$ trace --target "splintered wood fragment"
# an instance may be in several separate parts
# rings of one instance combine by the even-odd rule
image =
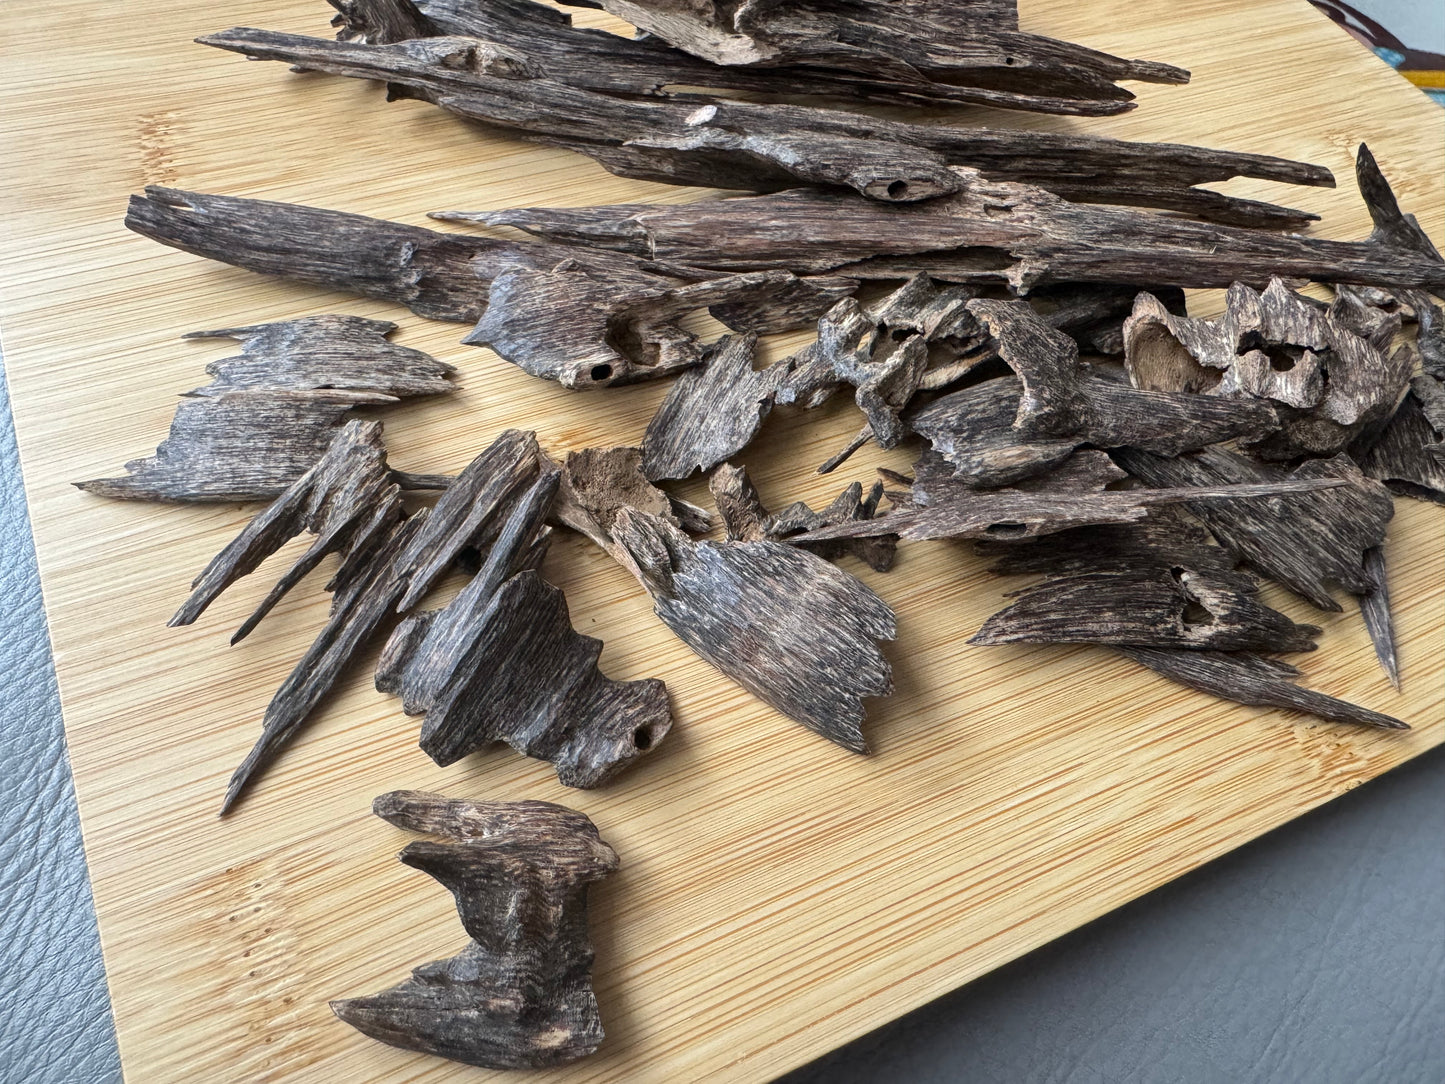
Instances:
[[[776,366],[756,372],[753,367],[757,336],[725,336],[708,351],[699,366],[679,376],[649,424],[642,443],[642,470],[651,480],[684,479],[696,472],[710,470],[748,445],[773,407],[778,382],[787,369]]]
[[[1017,593],[1018,601],[989,618],[969,643],[987,645],[1011,643],[1092,643],[1203,650],[1313,651],[1320,628],[1296,623],[1258,601],[1253,577],[1239,573],[1199,572],[1177,566],[1087,572],[1049,580]]]
[[[1343,242],[1167,217],[1129,209],[1072,204],[1033,185],[986,180],[977,171],[956,167],[965,185],[955,194],[919,203],[887,204],[849,193],[806,190],[668,206],[650,205],[497,211],[469,217],[492,225],[512,225],[537,235],[721,272],[784,268],[801,275],[834,271],[857,278],[904,278],[921,272],[946,281],[1006,284],[1021,292],[1040,286],[1065,282],[1225,288],[1238,281],[1263,288],[1274,275],[1333,282],[1435,290],[1445,289],[1445,261],[1420,249],[1398,225],[1406,221],[1367,149],[1361,146],[1356,175],[1377,229],[1363,242]]]
[[[745,469],[724,463],[709,476],[709,487],[724,522],[729,541],[782,541],[803,532],[838,523],[868,520],[876,515],[883,492],[882,483],[876,483],[865,498],[861,483],[853,482],[823,511],[816,512],[803,502],[795,502],[774,515],[768,513]],[[889,571],[896,556],[897,539],[891,535],[814,543],[802,547],[830,560],[848,554],[858,557],[877,572]]]
[[[207,365],[212,383],[188,392],[176,409],[169,435],[152,456],[126,463],[127,476],[74,483],[80,489],[103,496],[154,501],[245,501],[276,498],[318,461],[337,434],[337,428],[356,406],[385,406],[410,397],[452,393],[454,368],[420,351],[388,342],[396,324],[350,316],[324,315],[261,325],[190,333],[185,338],[229,338],[243,342],[242,354]]]
[[[332,552],[342,560],[329,586],[333,600],[328,621],[272,699],[263,718],[262,735],[231,779],[221,812],[229,811],[241,794],[274,759],[344,673],[351,658],[390,616],[406,584],[395,576],[395,561],[425,520],[424,511],[406,519],[397,487],[387,471],[380,423],[353,421],[344,426],[320,461],[247,526],[196,578],[192,595],[171,620],[171,626],[191,624],[226,587],[258,568],[262,561],[304,530],[317,534],[317,539],[280,579],[232,639],[233,644],[248,633],[285,593]]]
[[[456,561],[464,550],[481,548],[492,542],[522,491],[536,479],[540,468],[540,453],[534,433],[507,429],[447,486],[421,529],[398,561],[397,575],[408,580],[408,588],[398,607],[407,611],[416,605]]]
[[[859,581],[814,554],[769,541],[695,543],[661,518],[629,508],[621,510],[612,525],[612,551],[652,596],[656,615],[701,657],[776,710],[854,752],[866,753],[863,699],[892,693],[891,669],[877,644],[896,637],[896,619],[886,603]]]
[[[486,346],[530,374],[576,388],[617,385],[670,376],[701,363],[710,347],[679,323],[688,315],[713,308],[766,309],[774,295],[810,288],[786,270],[723,275],[700,282],[680,284],[659,278],[623,280],[613,274],[567,264],[545,271],[518,270],[500,274],[491,284],[487,309],[464,343]],[[819,301],[831,300],[826,293],[818,293]]]
[[[1344,292],[1329,307],[1290,289],[1276,277],[1261,294],[1240,283],[1228,290],[1225,313],[1216,319],[1196,320],[1164,313],[1150,295],[1141,295],[1126,330],[1126,365],[1136,386],[1210,392],[1212,396],[1269,399],[1291,409],[1284,412],[1278,432],[1247,442],[1256,455],[1282,460],[1337,454],[1363,433],[1377,430],[1393,413],[1408,384],[1415,362],[1408,348],[1390,349],[1401,318],[1365,306]]]
[[[584,814],[547,802],[473,802],[402,790],[377,797],[373,812],[401,828],[443,836],[444,842],[414,841],[401,852],[400,861],[430,875],[452,892],[462,924],[472,941],[459,955],[417,967],[411,978],[378,994],[332,1001],[329,1006],[340,1019],[381,1042],[488,1069],[544,1068],[572,1062],[597,1050],[604,1035],[590,976],[594,954],[588,935],[587,886],[619,868],[618,856]]]
[[[636,509],[676,527],[681,526],[671,499],[645,475],[641,449],[626,447],[595,448],[569,453],[564,462],[559,491],[552,515],[556,521],[586,536],[601,548],[613,552],[612,527],[624,509]]]
[[[919,101],[954,101],[1054,113],[1107,115],[1131,109],[1133,95],[1116,84],[1122,78],[1165,83],[1187,83],[1190,73],[1171,65],[1141,60],[1124,60],[1085,47],[1020,31],[1013,5],[991,0],[986,10],[967,10],[975,5],[950,5],[862,0],[763,7],[682,0],[601,0],[601,7],[664,41],[719,66],[789,66],[826,73],[844,71]],[[571,0],[577,6],[596,6]]]
[[[909,541],[943,538],[1019,540],[1088,525],[1130,523],[1142,520],[1154,506],[1183,503],[1193,508],[1256,498],[1288,497],[1295,501],[1315,492],[1345,486],[1348,482],[1336,477],[1298,478],[1247,484],[1089,492],[1029,491],[1017,488],[982,490],[958,483],[934,485],[926,504],[907,503],[885,515],[868,520],[838,524],[808,531],[787,540],[793,544],[892,534]]]
[[[1362,617],[1369,633],[1380,665],[1397,691],[1401,688],[1400,676],[1388,582],[1388,573],[1383,544],[1364,551],[1364,572],[1374,585],[1372,590],[1360,596],[1359,603]]]
[[[1248,436],[1261,437],[1278,426],[1277,409],[1264,401],[1227,399],[1197,394],[1140,390],[1095,371],[1079,370],[1062,380],[1063,365],[1041,372],[1032,359],[1059,356],[1075,361],[1078,349],[1069,337],[1048,329],[1059,338],[1050,340],[1049,354],[1029,355],[1001,346],[1014,366],[1031,373],[1033,381],[1047,389],[1048,411],[1041,414],[1041,401],[1026,398],[1026,384],[1016,377],[997,377],[948,394],[904,416],[906,424],[954,466],[959,480],[978,487],[1012,484],[1056,466],[1085,443],[1099,448],[1137,447],[1170,457],[1220,441]]]
[[[1167,506],[1152,510],[1148,518],[1134,524],[1079,527],[1053,534],[1044,541],[979,541],[974,547],[981,555],[996,558],[990,570],[1000,574],[1044,574],[1064,576],[1100,571],[1125,571],[1141,567],[1186,568],[1202,573],[1228,573],[1236,567],[1236,557],[1215,543],[1208,530],[1176,508]]]
[[[1363,433],[1351,449],[1351,455],[1367,476],[1386,483],[1395,492],[1445,505],[1445,387],[1431,375],[1423,374],[1411,381],[1411,390],[1400,403],[1393,416],[1378,434]]]
[[[1235,653],[1204,651],[1168,650],[1142,647],[1119,647],[1121,653],[1172,681],[1211,695],[1246,705],[1277,708],[1313,715],[1329,721],[1364,725],[1396,730],[1410,729],[1408,724],[1392,717],[1297,685],[1298,669],[1282,662],[1246,652]]]
[[[523,754],[551,762],[564,786],[596,788],[662,740],[672,723],[665,684],[655,679],[620,683],[607,678],[596,668],[603,644],[572,629],[564,594],[525,566],[551,507],[562,472],[553,466],[540,476],[514,509],[478,573],[444,609],[414,614],[397,627],[385,649],[375,677],[378,690],[401,696],[407,714],[425,714],[420,747],[439,764],[446,765],[500,740]]]
[[[615,174],[647,180],[739,190],[770,191],[804,184],[851,189],[868,198],[888,202],[914,202],[958,191],[964,183],[951,166],[969,166],[991,178],[1030,181],[1067,198],[1169,208],[1244,225],[1298,227],[1316,216],[1194,188],[1195,184],[1242,174],[1332,185],[1332,175],[1322,168],[1270,158],[1185,147],[1016,131],[994,131],[898,123],[863,115],[777,103],[763,104],[697,95],[630,97],[579,86],[573,73],[579,57],[549,55],[545,43],[442,37],[385,44],[325,40],[245,28],[235,28],[197,40],[255,58],[282,61],[301,69],[385,82],[394,97],[420,97],[469,119],[519,132],[527,139],[588,154]]]
[[[1357,596],[1369,593],[1375,586],[1363,569],[1363,552],[1383,542],[1388,522],[1394,514],[1393,500],[1386,487],[1366,477],[1348,457],[1342,455],[1326,460],[1307,460],[1290,473],[1219,447],[1195,454],[1168,459],[1128,448],[1114,452],[1114,457],[1130,474],[1151,486],[1203,486],[1335,481],[1340,484],[1282,502],[1273,500],[1242,500],[1227,502],[1190,502],[1186,505],[1236,557],[1325,611],[1342,610],[1329,591],[1332,583]]]

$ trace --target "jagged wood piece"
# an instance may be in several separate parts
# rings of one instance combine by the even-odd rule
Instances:
[[[920,203],[887,204],[848,193],[806,190],[668,206],[628,204],[587,208],[505,210],[478,214],[440,213],[436,217],[515,226],[542,237],[717,271],[743,271],[784,268],[800,275],[834,272],[862,279],[905,278],[921,272],[945,281],[1005,284],[1021,292],[1041,285],[1084,282],[1181,287],[1227,287],[1238,281],[1263,288],[1274,275],[1332,282],[1434,290],[1445,288],[1445,261],[1414,242],[1392,193],[1366,147],[1359,148],[1356,177],[1377,228],[1365,242],[1344,242],[1168,217],[1135,210],[1070,203],[1033,185],[985,180],[977,171],[957,167],[964,187],[955,194]]]
[[[676,528],[682,525],[674,509],[674,502],[645,475],[641,449],[620,446],[606,449],[592,448],[569,453],[564,461],[558,497],[553,509],[555,521],[586,536],[602,549],[613,552],[612,526],[623,509],[637,509]]]
[[[672,321],[702,306],[737,330],[767,333],[809,324],[857,284],[837,276],[805,281],[781,271],[755,275],[726,275],[565,244],[509,241],[442,232],[346,213],[277,202],[214,195],[150,186],[144,196],[132,196],[126,218],[127,227],[162,244],[254,271],[400,303],[428,319],[475,323],[484,319],[493,287],[508,310],[493,316],[485,329],[519,366],[555,378],[564,370],[585,383],[604,384],[639,378],[634,369],[657,366],[659,352],[674,360],[673,368],[641,373],[654,376],[697,360],[678,361],[676,355],[700,347]],[[528,337],[525,322],[542,318],[555,330],[598,336],[571,349],[556,348],[546,336]],[[540,285],[551,290],[551,297],[534,296],[528,289]],[[560,317],[550,310],[560,301],[571,307]],[[619,364],[619,350],[636,356],[631,364]],[[577,360],[595,354],[601,357],[585,366]]]
[[[352,421],[340,431],[322,459],[249,524],[195,579],[191,596],[170,621],[171,626],[191,624],[226,587],[251,572],[289,540],[305,530],[317,534],[317,539],[280,579],[232,639],[233,643],[248,634],[281,598],[329,553],[339,554],[341,565],[329,584],[333,600],[328,621],[267,706],[260,738],[231,778],[221,812],[229,811],[241,794],[272,761],[339,679],[353,655],[365,644],[372,632],[388,619],[406,584],[395,577],[395,561],[426,516],[422,513],[405,519],[397,485],[389,478],[379,423]]]
[[[1043,574],[1065,576],[1102,571],[1126,571],[1142,567],[1187,568],[1202,573],[1228,573],[1236,567],[1237,558],[1215,543],[1208,530],[1174,506],[1154,508],[1147,519],[1137,523],[1081,527],[1059,532],[1041,541],[979,541],[974,548],[981,555],[996,558],[990,570],[999,574]]]
[[[603,9],[687,52],[721,66],[783,66],[828,74],[841,71],[920,101],[953,101],[1053,113],[1108,115],[1132,109],[1132,93],[1116,85],[1119,79],[1184,84],[1190,73],[1159,62],[1122,59],[1078,45],[1019,31],[1014,5],[992,2],[985,6],[877,0],[820,0],[802,3],[755,5],[685,0],[599,0]],[[576,6],[598,6],[590,0],[569,0]]]
[[[905,124],[831,110],[698,96],[635,98],[573,86],[577,57],[538,54],[533,45],[446,37],[384,45],[328,40],[235,27],[197,40],[255,58],[283,61],[298,68],[386,82],[393,97],[420,97],[469,119],[521,133],[524,138],[585,153],[616,174],[646,180],[738,190],[770,191],[806,184],[853,189],[865,197],[886,202],[911,202],[959,191],[963,182],[951,166],[970,166],[995,179],[1028,181],[1068,198],[1169,208],[1246,226],[1301,226],[1316,216],[1194,188],[1193,184],[1243,174],[1311,184],[1333,184],[1332,174],[1320,167],[1264,157],[1158,144],[1136,144],[1074,136]]]
[[[1391,418],[1377,434],[1362,434],[1351,449],[1351,455],[1367,476],[1386,483],[1395,492],[1445,505],[1445,385],[1429,374],[1422,374],[1411,380],[1411,387]]]
[[[1372,589],[1359,597],[1361,614],[1374,647],[1377,659],[1392,685],[1398,691],[1401,687],[1400,674],[1389,588],[1387,563],[1383,543],[1365,551],[1363,562],[1365,575],[1372,583]]]
[[[862,730],[864,698],[890,695],[892,688],[891,669],[877,642],[896,638],[896,618],[886,603],[859,581],[813,554],[773,542],[693,542],[662,518],[624,507],[611,525],[611,551],[638,579],[653,598],[656,615],[702,658],[779,712],[852,751],[864,754],[868,749]]]
[[[401,696],[407,714],[425,714],[420,747],[443,766],[501,739],[525,755],[552,762],[563,785],[586,788],[599,786],[662,740],[672,723],[665,685],[656,679],[620,683],[607,678],[596,668],[603,644],[572,629],[563,593],[525,565],[551,506],[562,473],[555,466],[541,475],[516,507],[491,548],[486,563],[447,607],[410,616],[396,629],[386,647],[376,675],[377,689]]]
[[[1116,450],[1113,457],[1132,475],[1151,486],[1206,486],[1336,480],[1345,484],[1281,501],[1271,499],[1224,502],[1190,502],[1185,506],[1206,525],[1225,548],[1268,578],[1276,581],[1323,610],[1340,611],[1340,604],[1331,596],[1330,584],[1336,584],[1355,596],[1368,594],[1375,586],[1363,569],[1363,552],[1383,542],[1388,522],[1394,514],[1393,501],[1387,488],[1365,476],[1348,457],[1342,455],[1326,460],[1308,460],[1290,473],[1219,447],[1195,454],[1166,459],[1133,449]]]
[[[1247,443],[1255,454],[1278,460],[1337,454],[1363,432],[1375,431],[1391,416],[1404,393],[1415,364],[1408,348],[1390,348],[1401,319],[1363,306],[1347,293],[1341,293],[1330,307],[1295,292],[1275,277],[1261,294],[1240,283],[1228,290],[1225,313],[1218,318],[1199,320],[1168,314],[1149,294],[1141,295],[1126,328],[1126,363],[1135,386],[1209,392],[1211,396],[1266,399],[1281,404],[1280,431]]]
[[[1037,353],[1023,353],[1005,339],[1003,354],[1015,367],[1030,374],[1030,383],[1014,377],[997,377],[948,394],[904,416],[905,423],[954,466],[959,481],[982,487],[1015,483],[1058,465],[1078,448],[1088,444],[1097,448],[1138,447],[1170,457],[1228,439],[1268,434],[1279,425],[1275,407],[1262,401],[1225,399],[1205,395],[1141,390],[1096,371],[1076,370],[1077,348],[1071,338],[1041,325],[1052,337]],[[1041,371],[1032,360],[1056,362]]]
[[[492,1069],[542,1068],[564,1064],[593,1053],[603,1040],[603,1029],[590,979],[594,955],[588,935],[587,886],[619,868],[618,856],[584,814],[547,802],[472,802],[401,790],[377,797],[373,812],[401,828],[440,835],[446,842],[415,841],[400,852],[401,861],[432,876],[451,891],[470,943],[459,955],[417,967],[409,980],[375,995],[331,1001],[330,1006],[339,1018],[373,1038],[395,1046]]]
[[[748,445],[773,407],[778,382],[786,372],[786,366],[774,366],[755,372],[753,365],[757,342],[756,336],[724,336],[710,349],[697,367],[679,376],[648,426],[641,445],[643,473],[651,480],[685,479],[698,471],[708,471]]]
[[[801,533],[837,523],[871,519],[876,515],[883,492],[883,485],[877,482],[865,497],[861,483],[855,482],[846,487],[831,504],[819,513],[803,502],[795,502],[774,515],[768,513],[745,469],[724,463],[709,476],[709,487],[724,523],[729,541],[746,542],[763,540],[779,542]],[[884,572],[891,568],[896,555],[897,538],[889,536],[816,542],[802,547],[830,561],[848,553],[857,557],[875,571]]]
[[[422,352],[387,341],[396,324],[351,316],[323,315],[282,322],[190,333],[185,338],[231,338],[243,343],[241,355],[208,364],[212,382],[185,394],[175,413],[168,438],[159,445],[154,456],[125,463],[127,476],[74,483],[82,490],[108,497],[176,502],[273,500],[320,459],[348,415],[357,407],[390,405],[405,398],[452,393],[454,368]]]
[[[1272,707],[1316,716],[1329,721],[1363,725],[1395,730],[1409,730],[1408,724],[1392,717],[1297,685],[1298,669],[1283,662],[1247,652],[1234,653],[1207,651],[1168,650],[1139,647],[1119,647],[1121,653],[1174,682],[1220,698],[1251,706]]]
[[[984,645],[1012,643],[1091,643],[1202,650],[1310,651],[1321,629],[1299,624],[1256,600],[1257,586],[1251,576],[1239,573],[1199,572],[1177,566],[1096,571],[1051,579],[1016,593],[1018,601],[989,618],[969,643]]]
[[[983,490],[941,478],[912,500],[900,495],[901,505],[885,515],[868,520],[843,523],[812,530],[788,539],[794,545],[839,539],[894,534],[907,541],[947,538],[1022,540],[1082,526],[1130,523],[1142,520],[1154,506],[1185,503],[1192,509],[1249,499],[1287,497],[1293,501],[1319,490],[1343,486],[1347,483],[1335,477],[1287,479],[1249,484],[1079,492],[1022,489],[1013,487]]]

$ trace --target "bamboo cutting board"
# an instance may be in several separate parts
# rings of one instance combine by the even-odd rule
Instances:
[[[265,703],[324,618],[318,584],[285,601],[257,635],[230,649],[226,639],[295,548],[234,589],[193,629],[163,627],[194,575],[253,509],[133,505],[80,495],[67,482],[109,474],[162,439],[175,401],[225,347],[178,340],[181,333],[333,311],[397,320],[397,340],[458,365],[463,392],[385,414],[393,463],[415,471],[458,470],[504,426],[535,427],[554,451],[639,439],[663,387],[576,394],[527,378],[484,351],[460,346],[461,327],[215,265],[129,235],[120,225],[126,196],[148,183],[308,203],[419,223],[428,209],[695,198],[696,192],[615,179],[580,157],[485,136],[418,102],[384,105],[376,86],[290,73],[189,44],[193,35],[238,24],[325,34],[321,0],[135,0],[124,7],[56,0],[0,10],[5,56],[3,341],[122,1056],[132,1081],[484,1080],[489,1074],[379,1046],[331,1018],[325,1000],[376,991],[465,942],[448,892],[392,858],[409,837],[368,815],[372,796],[402,786],[473,797],[557,800],[589,813],[623,858],[622,872],[593,892],[597,990],[609,1037],[599,1055],[547,1078],[571,1081],[760,1080],[799,1064],[1081,924],[1431,747],[1445,738],[1445,576],[1440,509],[1402,500],[1389,539],[1406,692],[1395,695],[1376,666],[1357,614],[1321,615],[1274,593],[1291,616],[1327,626],[1320,651],[1302,660],[1311,685],[1407,718],[1416,728],[1404,736],[1354,730],[1196,696],[1098,649],[969,648],[964,644],[1006,588],[960,545],[915,544],[887,577],[855,570],[898,609],[897,695],[870,711],[871,758],[855,757],[786,721],[710,670],[660,626],[628,575],[575,539],[556,545],[545,572],[566,589],[577,627],[606,641],[605,672],[667,679],[679,723],[657,753],[599,793],[560,788],[549,766],[498,749],[439,770],[416,747],[417,725],[359,671],[230,820],[214,817],[228,774],[253,742]],[[1136,113],[1096,122],[990,115],[985,119],[1264,151],[1328,164],[1342,179],[1338,191],[1233,187],[1324,213],[1320,234],[1355,239],[1369,230],[1351,178],[1350,150],[1367,137],[1402,199],[1439,241],[1445,234],[1443,114],[1300,0],[1033,0],[1022,5],[1025,28],[1192,68],[1192,87],[1142,87]],[[768,503],[820,498],[903,457],[861,454],[830,480],[811,473],[857,426],[851,407],[773,418],[747,460]]]

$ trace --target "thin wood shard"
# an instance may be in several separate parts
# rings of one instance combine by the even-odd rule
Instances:
[[[868,751],[862,731],[863,698],[888,695],[892,690],[891,669],[878,648],[878,641],[894,639],[897,627],[892,610],[866,586],[817,556],[775,542],[693,542],[663,519],[632,509],[623,509],[612,523],[612,551],[650,592],[658,617],[705,660],[778,711],[856,753]]]
[[[1141,647],[1120,647],[1123,654],[1172,681],[1211,695],[1247,705],[1278,708],[1313,715],[1331,721],[1398,730],[1410,729],[1408,724],[1392,717],[1294,684],[1300,671],[1286,663],[1246,652],[1234,653],[1207,651],[1166,650]]]
[[[1370,548],[1364,554],[1364,573],[1374,586],[1370,591],[1359,598],[1361,614],[1371,638],[1379,663],[1397,692],[1401,686],[1393,617],[1391,609],[1387,567],[1383,544]]]
[[[753,365],[757,342],[756,336],[726,336],[710,349],[699,366],[679,376],[648,426],[641,448],[643,473],[652,480],[683,479],[698,471],[707,471],[743,449],[751,441],[772,408],[778,382],[787,369],[774,367],[755,372]]]
[[[587,886],[619,868],[618,856],[584,814],[547,802],[470,802],[417,792],[393,792],[377,798],[373,811],[398,827],[441,835],[445,842],[415,841],[401,851],[400,861],[432,876],[451,891],[471,943],[458,955],[418,967],[407,981],[372,996],[331,1001],[331,1008],[340,1019],[380,1042],[491,1069],[543,1068],[568,1063],[596,1051],[604,1036],[590,974],[594,955],[588,935]]]
[[[213,382],[187,393],[178,406],[167,437],[152,456],[126,463],[126,476],[75,483],[82,490],[104,496],[157,501],[245,501],[276,498],[319,460],[352,410],[360,406],[386,406],[411,397],[451,393],[457,387],[449,378],[456,370],[422,352],[386,341],[397,325],[350,316],[324,315],[274,323],[187,334],[186,338],[232,338],[244,343],[242,354],[207,365]]]
[[[1130,524],[1079,527],[1051,535],[1046,541],[979,541],[974,548],[981,554],[996,558],[991,570],[1000,574],[1042,574],[1066,576],[1102,571],[1127,571],[1138,568],[1187,568],[1202,573],[1230,573],[1238,563],[1235,557],[1217,544],[1206,528],[1175,507],[1166,506],[1154,509],[1146,520]]]
[[[469,119],[517,132],[528,139],[585,153],[618,175],[654,181],[741,190],[770,191],[804,184],[851,189],[868,198],[888,202],[913,202],[960,191],[964,182],[952,166],[971,166],[992,179],[1027,181],[1071,199],[1168,208],[1245,226],[1300,226],[1315,215],[1199,189],[1193,185],[1245,175],[1320,185],[1334,184],[1330,171],[1303,163],[1165,144],[1145,144],[1043,133],[908,124],[827,109],[699,96],[631,96],[587,86],[596,73],[575,71],[581,55],[556,51],[546,39],[441,37],[386,44],[322,40],[243,27],[197,39],[208,45],[309,70],[386,82],[393,97],[420,97]],[[712,67],[691,80],[692,85],[717,85]],[[615,60],[598,60],[604,68],[616,68]]]
[[[958,193],[919,203],[887,204],[846,193],[804,190],[670,206],[622,205],[587,208],[506,210],[476,215],[446,213],[435,216],[515,226],[535,235],[671,263],[731,272],[784,268],[800,275],[834,272],[865,279],[905,278],[921,272],[945,281],[1004,284],[1022,292],[1047,284],[1092,283],[1225,288],[1237,281],[1263,288],[1274,275],[1333,282],[1435,290],[1445,289],[1445,260],[1424,251],[1400,230],[1377,228],[1365,242],[1345,242],[1167,217],[1123,208],[1076,205],[1029,184],[986,180],[975,170],[956,167],[964,185]],[[1373,218],[1388,224],[1403,217],[1368,151],[1361,146],[1356,173]]]
[[[1351,454],[1367,476],[1384,482],[1397,493],[1445,504],[1445,385],[1429,374],[1422,374],[1411,380],[1411,389],[1400,403],[1393,416],[1378,434],[1363,433],[1351,449]]]
[[[745,470],[725,463],[716,469],[709,478],[709,487],[724,522],[729,542],[783,541],[801,533],[840,523],[868,520],[876,516],[883,491],[882,483],[876,483],[865,497],[861,483],[853,482],[824,510],[817,512],[803,502],[795,502],[775,514],[769,514]],[[894,562],[898,540],[890,535],[806,544],[801,547],[829,560],[851,553],[876,571],[888,571]]]
[[[990,2],[987,10],[957,11],[958,6],[866,0],[764,7],[671,0],[602,0],[602,7],[644,31],[718,66],[788,66],[821,73],[848,72],[859,80],[919,101],[956,101],[1046,112],[1104,115],[1131,109],[1132,94],[1115,84],[1121,78],[1170,83],[1188,82],[1188,71],[1156,62],[1122,59],[1072,44],[1019,31],[1014,6]]]
[[[1228,502],[1190,502],[1185,506],[1206,525],[1225,548],[1265,576],[1281,584],[1323,610],[1338,611],[1342,608],[1329,592],[1332,583],[1357,596],[1369,593],[1375,586],[1363,570],[1363,552],[1381,543],[1395,509],[1386,487],[1366,477],[1346,456],[1306,461],[1293,471],[1286,471],[1217,447],[1201,453],[1167,459],[1127,448],[1114,453],[1115,459],[1132,475],[1151,486],[1193,486],[1244,485],[1335,480],[1343,484],[1292,498],[1288,503],[1274,500],[1243,500]]]
[[[449,764],[496,741],[505,741],[522,754],[552,762],[563,785],[587,788],[600,786],[628,763],[658,745],[672,724],[665,685],[656,679],[621,683],[607,678],[596,668],[603,644],[572,629],[564,595],[527,566],[557,489],[561,471],[550,467],[519,502],[491,548],[484,566],[447,607],[407,617],[389,640],[376,674],[377,689],[401,696],[407,714],[426,714],[420,746],[439,764]]]
[[[1299,625],[1258,601],[1253,578],[1239,573],[1201,572],[1177,567],[1087,572],[1049,580],[1020,592],[1018,601],[989,618],[969,643],[988,645],[1011,643],[1093,643],[1204,650],[1310,651],[1321,630],[1315,626]]]

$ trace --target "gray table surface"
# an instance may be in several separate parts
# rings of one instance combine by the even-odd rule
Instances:
[[[1435,1084],[1445,1083],[1445,749],[1439,749],[784,1078],[785,1084],[973,1081],[1006,1084],[1170,1084],[1174,1082],[1299,1082],[1303,1084]],[[75,1084],[119,1080],[120,1072],[4,378],[0,372],[0,722],[0,1084]],[[1429,36],[1445,24],[1445,5],[1436,0],[1359,0],[1415,42],[1406,20]]]

